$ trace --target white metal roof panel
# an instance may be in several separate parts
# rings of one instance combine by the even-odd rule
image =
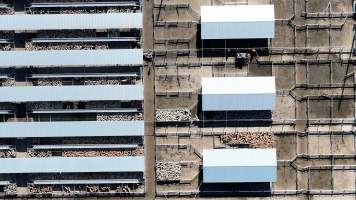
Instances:
[[[201,6],[201,23],[210,22],[253,22],[266,21],[270,21],[274,22],[275,18],[274,17],[274,5],[226,5],[222,6]]]
[[[264,22],[258,21],[260,22],[206,22],[201,24],[201,38],[204,39],[256,39],[261,38],[259,39],[273,38],[274,36],[275,27],[274,22]]]
[[[276,88],[275,87],[275,77],[220,77],[216,78],[202,78],[202,95],[215,94],[258,94],[275,93]]]
[[[203,167],[223,167],[246,166],[277,166],[276,149],[213,149],[209,150],[203,150]]]
[[[16,67],[31,66],[40,67],[63,66],[92,66],[125,65],[143,65],[143,49],[111,49],[109,50],[52,50],[30,51],[0,51],[0,67]]]
[[[84,137],[107,136],[144,136],[144,121],[59,121],[57,122],[8,122],[0,123],[0,138],[9,138],[52,137]]]
[[[224,6],[201,6],[201,39],[240,39],[273,38],[275,29],[274,18],[274,5],[228,5]]]
[[[120,29],[118,28],[126,29],[130,28],[141,29],[142,27],[142,19],[143,21],[142,13],[106,13],[104,14],[42,14],[20,15],[0,15],[0,30],[13,30],[17,31],[36,30],[54,30],[77,29]]]
[[[143,85],[76,85],[74,86],[29,86],[7,87],[0,87],[0,102],[33,102],[56,101],[91,101],[114,100],[143,100]]]
[[[136,156],[134,157],[58,157],[36,158],[0,158],[0,173],[60,173],[83,172],[144,172],[144,156]]]

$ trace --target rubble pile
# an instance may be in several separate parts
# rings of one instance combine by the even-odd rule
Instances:
[[[59,10],[55,10],[48,8],[31,8],[28,12],[28,13],[33,14],[86,14],[105,13],[130,13],[135,12],[136,9],[126,8],[106,7],[103,7],[99,8],[62,8]]]
[[[98,192],[99,190],[99,185],[87,185],[86,187],[87,191],[91,193]]]
[[[109,192],[110,190],[110,186],[100,185],[99,188],[100,192]]]
[[[130,187],[127,185],[121,185],[123,186],[118,186],[115,191],[117,192],[124,193],[130,193],[131,191]]]
[[[107,43],[36,43],[36,44],[29,42],[28,41],[25,45],[25,49],[28,50],[93,50],[104,49],[108,49],[109,47]]]
[[[28,184],[27,188],[28,188],[29,193],[51,193],[53,190],[52,186],[46,185],[37,186],[33,184]]]
[[[28,155],[31,157],[50,157],[52,156],[52,152],[50,151],[42,151],[32,150],[28,152]]]
[[[15,79],[6,79],[2,81],[1,84],[2,86],[7,87],[15,86],[16,82]]]
[[[143,120],[143,113],[130,113],[114,114],[110,114],[98,113],[97,116],[97,121],[128,121],[133,120],[131,121],[139,120]]]
[[[121,81],[116,79],[98,79],[94,80],[93,79],[89,80],[85,80],[84,83],[86,85],[117,85],[121,84]]]
[[[15,14],[15,10],[12,8],[0,8],[0,15],[11,15]]]
[[[9,51],[13,50],[13,45],[9,44],[0,44],[0,51]]]
[[[17,191],[17,185],[15,184],[10,184],[6,186],[5,186],[4,190],[5,194],[15,194]]]
[[[12,149],[10,150],[0,151],[0,158],[9,158],[16,157],[16,153],[14,149]]]
[[[269,132],[259,132],[261,133],[255,132],[251,132],[253,133],[247,132],[241,132],[237,133],[230,133],[223,135],[220,136],[223,143],[228,145],[231,146],[236,146],[246,144],[248,144],[250,148],[271,148],[275,145],[274,144],[273,134]]]
[[[178,180],[181,178],[182,172],[182,168],[180,164],[176,162],[157,162],[156,165],[157,172],[156,170],[157,175],[156,176],[158,181],[173,181]]]
[[[62,156],[67,157],[113,157],[136,156],[140,156],[144,155],[144,149],[140,148],[139,149],[129,150],[103,150],[97,151],[99,150],[78,151],[74,150],[69,150],[63,151]]]
[[[61,79],[38,79],[36,82],[38,86],[59,86],[63,85],[63,83]]]
[[[191,114],[190,110],[186,109],[163,109],[161,110],[157,110],[156,113],[156,120],[160,122],[179,121],[190,121],[191,119]]]

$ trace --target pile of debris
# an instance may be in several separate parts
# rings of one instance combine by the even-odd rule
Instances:
[[[69,150],[63,151],[63,152],[62,156],[67,157],[116,157],[135,156],[142,156],[144,153],[144,149],[140,148],[132,150],[103,150],[97,151],[93,150],[85,151],[81,151]]]
[[[28,184],[27,189],[28,187],[28,192],[31,193],[51,193],[53,190],[52,186],[46,185],[37,186],[31,183],[32,184]]]
[[[232,146],[249,145],[249,148],[273,148],[274,144],[274,141],[273,134],[269,132],[239,132],[237,133],[231,133],[225,134],[220,136],[223,143]]]
[[[49,30],[38,31],[37,36],[39,38],[71,38],[92,37],[96,37],[96,32],[93,30]]]
[[[40,86],[59,86],[63,85],[63,83],[61,79],[38,79],[36,82],[37,85]]]
[[[6,186],[5,186],[4,190],[5,194],[15,194],[17,192],[17,188],[16,184],[12,184],[14,183],[10,184]]]
[[[130,121],[143,120],[143,113],[130,113],[116,114],[112,114],[98,113],[97,116],[97,121]]]
[[[6,79],[2,81],[1,84],[1,85],[6,87],[15,86],[16,82],[15,79]]]
[[[115,191],[121,193],[130,193],[131,192],[131,188],[127,185],[121,185],[123,186],[118,186]]]
[[[174,122],[181,121],[179,122],[190,121],[191,119],[191,114],[190,110],[186,109],[160,109],[156,111],[156,120],[159,122]]]
[[[51,193],[53,190],[52,186],[46,185],[37,186],[31,183],[27,185],[27,189],[29,193],[43,193],[43,194],[47,193]]]
[[[50,151],[44,151],[30,150],[28,153],[29,156],[32,157],[50,157],[52,156],[52,152]]]
[[[0,51],[9,51],[13,50],[13,45],[9,44],[0,44]]]
[[[121,81],[116,79],[93,79],[95,80],[91,79],[93,80],[86,80],[84,81],[84,85],[120,85],[121,83]]]
[[[158,181],[176,181],[180,179],[182,174],[182,169],[181,165],[177,162],[157,162],[156,165],[156,177]]]
[[[99,185],[87,185],[86,188],[87,191],[91,193],[98,192],[99,190]]]
[[[0,8],[0,15],[11,15],[15,14],[15,10],[12,8]]]
[[[9,149],[11,150],[0,151],[0,158],[11,158],[16,156],[15,150],[13,149]]]
[[[29,42],[28,41],[25,45],[25,49],[28,50],[93,50],[104,49],[108,49],[109,47],[107,43],[66,43],[36,43],[36,44]]]

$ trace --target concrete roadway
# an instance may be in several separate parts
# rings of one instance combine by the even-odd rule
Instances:
[[[145,130],[145,167],[146,165],[145,174],[145,190],[146,194],[145,199],[150,200],[155,199],[156,190],[155,173],[155,157],[156,153],[155,148],[154,123],[155,104],[154,79],[154,67],[152,62],[146,62],[144,65],[144,79],[144,108]],[[143,0],[143,46],[144,50],[153,50],[153,10],[154,0]]]

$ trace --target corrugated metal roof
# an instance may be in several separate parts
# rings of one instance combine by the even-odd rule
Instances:
[[[226,5],[222,6],[201,6],[201,22],[253,22],[266,21],[270,21],[274,22],[275,19],[274,14],[274,5]]]
[[[0,173],[6,174],[11,173],[59,173],[82,172],[144,172],[144,156],[137,156],[135,157],[58,157],[36,158],[0,158]]]
[[[239,5],[235,6],[201,6],[201,39],[244,39],[267,38],[273,38],[275,26],[274,21],[274,5]]]
[[[0,186],[4,186],[9,185],[12,183],[9,181],[0,181]]]
[[[75,86],[29,86],[7,87],[0,87],[0,102],[33,102],[56,101],[90,101],[113,100],[143,100],[143,85],[83,85],[79,86],[77,85]]]
[[[224,77],[220,78],[202,78],[202,107],[203,111],[227,111],[250,110],[274,110],[275,106],[276,91],[275,84],[275,77]]]
[[[8,122],[0,123],[0,138],[17,138],[40,137],[84,137],[107,136],[144,136],[144,121],[61,121],[59,122]]]
[[[54,30],[77,29],[120,29],[118,28],[126,29],[131,28],[142,29],[142,22],[143,18],[142,13],[106,13],[104,14],[48,14],[14,15],[0,15],[0,30],[13,30],[17,31],[34,30]]]
[[[34,66],[40,67],[63,66],[90,66],[127,65],[143,65],[143,49],[113,49],[111,50],[53,50],[31,51],[0,51],[0,67],[13,67]]]
[[[275,77],[219,77],[217,78],[202,78],[202,94],[257,94],[276,93],[275,82]]]
[[[213,167],[224,166],[277,166],[276,149],[213,149],[209,150],[203,150],[203,166],[209,166]]]
[[[275,182],[277,179],[277,168],[276,149],[218,149],[214,150],[203,150],[203,183],[222,183],[245,182]]]

